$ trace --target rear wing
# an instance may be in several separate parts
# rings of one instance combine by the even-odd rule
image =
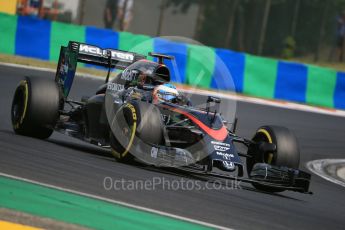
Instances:
[[[70,41],[67,47],[61,46],[60,54],[55,80],[59,86],[62,92],[64,97],[67,98],[72,85],[76,70],[78,62],[100,66],[107,67],[109,70],[113,68],[124,70],[130,65],[141,59],[146,59],[146,56],[130,52],[112,49],[103,49],[99,47],[83,43],[76,42]]]
[[[145,56],[130,52],[112,49],[102,49],[96,46],[75,42],[69,42],[68,46],[70,50],[76,52],[78,55],[78,62],[113,68],[124,70],[130,65],[139,60],[147,58]]]

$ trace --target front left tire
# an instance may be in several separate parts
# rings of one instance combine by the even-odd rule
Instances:
[[[134,100],[123,105],[116,113],[112,127],[110,139],[110,143],[113,156],[120,161],[128,162],[134,159],[133,153],[136,145],[140,142],[149,144],[158,145],[163,142],[163,126],[159,109],[154,105],[144,102]]]

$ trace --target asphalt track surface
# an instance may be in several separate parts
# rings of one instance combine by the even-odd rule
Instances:
[[[263,193],[255,190],[249,185],[241,184],[242,189],[232,190],[196,190],[186,191],[181,189],[176,191],[165,189],[161,186],[149,191],[144,190],[124,191],[106,190],[103,185],[104,177],[110,177],[115,179],[136,180],[151,180],[155,177],[163,178],[170,181],[179,180],[182,176],[173,172],[140,165],[128,165],[116,162],[109,154],[109,152],[57,133],[47,140],[41,140],[15,135],[12,130],[10,120],[10,107],[15,87],[24,75],[30,75],[53,78],[54,74],[45,72],[26,70],[0,66],[0,172],[103,197],[122,201],[218,225],[238,229],[345,229],[345,188],[331,183],[314,175],[312,179],[311,189],[315,195],[308,195],[291,192],[286,192],[276,195]],[[237,109],[237,115],[240,119],[238,125],[238,134],[250,138],[259,126],[270,124],[287,126],[295,133],[299,141],[301,150],[301,168],[305,169],[306,162],[317,159],[330,158],[344,158],[345,152],[345,118],[259,105],[238,102]],[[102,81],[88,78],[76,78],[71,93],[72,99],[79,99],[84,95],[92,95]]]

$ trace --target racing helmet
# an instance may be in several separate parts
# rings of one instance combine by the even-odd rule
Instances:
[[[143,88],[145,84],[146,85],[154,86],[163,84],[162,82],[156,79],[150,75],[143,72],[139,70],[132,70],[132,79],[136,79],[134,82],[138,88]]]
[[[175,86],[169,83],[165,83],[154,88],[153,93],[153,102],[156,103],[163,102],[167,102],[176,103],[179,95],[179,93]]]

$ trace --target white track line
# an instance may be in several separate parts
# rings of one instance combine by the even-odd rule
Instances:
[[[0,172],[0,176],[22,181],[42,186],[49,188],[58,190],[83,196],[94,199],[96,199],[118,205],[135,209],[160,215],[188,222],[204,226],[216,229],[227,230],[231,230],[233,229],[229,228],[209,223],[189,218],[183,217],[178,215],[172,214],[165,212],[140,206],[116,200],[106,198],[94,195],[81,192],[75,190],[69,189],[40,182],[20,177],[15,176]]]
[[[345,161],[345,159],[319,159],[321,160],[316,160],[308,162],[307,162],[306,166],[310,171],[326,180],[339,185],[345,187],[345,182],[338,179],[334,177],[325,171],[325,167],[327,167],[333,165],[337,165],[341,164],[345,165]],[[340,168],[341,170],[345,170],[345,166]],[[338,172],[339,170],[339,169],[337,170]]]
[[[316,107],[307,105],[290,102],[275,100],[271,100],[259,98],[252,97],[231,93],[217,92],[210,90],[196,89],[192,89],[188,87],[178,87],[180,91],[202,95],[212,95],[232,100],[250,103],[287,109],[308,112],[333,116],[345,117],[345,111],[341,110],[332,109]],[[0,66],[4,66],[16,68],[26,69],[40,71],[55,73],[57,70],[46,68],[36,67],[16,64],[6,63],[0,62]],[[76,73],[76,76],[83,77],[100,80],[102,79],[102,77],[90,74]]]

